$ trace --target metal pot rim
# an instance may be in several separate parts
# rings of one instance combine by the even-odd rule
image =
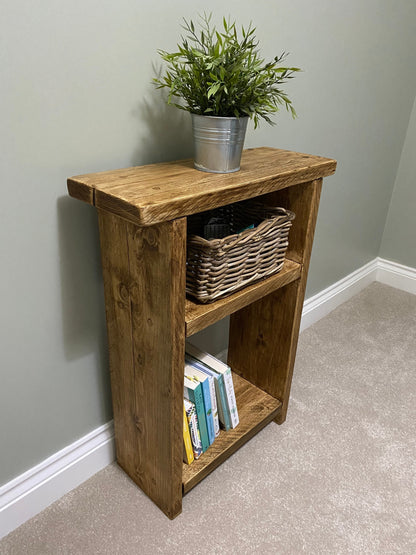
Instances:
[[[210,115],[198,114],[191,112],[190,112],[192,117],[197,117],[214,119],[233,120],[242,120],[249,119],[249,116],[242,116],[238,117],[234,116],[214,116]]]

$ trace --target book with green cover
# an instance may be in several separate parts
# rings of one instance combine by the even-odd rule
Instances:
[[[185,375],[184,382],[184,397],[195,404],[198,421],[203,453],[209,448],[210,444],[208,435],[204,404],[201,384],[189,379]]]
[[[185,376],[191,380],[196,381],[200,383],[202,387],[203,396],[207,426],[208,436],[211,445],[214,441],[216,436],[215,431],[212,407],[211,392],[210,384],[209,380],[209,376],[191,364],[185,363]]]
[[[223,413],[227,414],[226,398],[225,389],[223,382],[223,376],[207,366],[186,352],[185,357],[186,362],[208,375],[210,381],[211,403],[214,422],[214,429],[216,438],[219,435],[220,425],[227,430],[230,429],[229,416],[226,420]]]

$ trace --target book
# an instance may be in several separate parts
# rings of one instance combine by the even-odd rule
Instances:
[[[205,412],[205,408],[203,398],[202,387],[200,383],[189,379],[185,375],[184,380],[184,397],[195,405],[196,413],[197,416],[203,453],[210,447]]]
[[[227,403],[230,419],[230,427],[234,428],[238,425],[239,421],[236,399],[232,377],[231,368],[227,365],[215,357],[201,350],[188,342],[186,345],[186,352],[203,363],[207,366],[220,373],[223,375],[225,388],[226,391]]]
[[[185,356],[186,363],[191,365],[202,372],[207,375],[209,380],[211,401],[215,437],[218,437],[220,431],[219,412],[219,408],[222,404],[218,381],[222,379],[222,376],[199,361],[190,355],[186,353]],[[218,395],[218,401],[216,400]]]
[[[194,455],[193,450],[190,433],[189,425],[185,407],[185,402],[183,408],[183,459],[186,464],[191,464],[194,460]]]
[[[189,430],[192,446],[194,458],[196,461],[202,453],[202,445],[199,428],[195,405],[191,402],[184,398],[184,406],[188,424]]]
[[[185,356],[189,358],[187,360],[192,360],[194,365],[198,365],[206,371],[214,376],[216,392],[219,419],[221,426],[227,431],[231,429],[231,424],[229,407],[228,405],[226,387],[224,381],[224,375],[216,371],[191,355],[187,351]]]
[[[215,439],[215,435],[214,422],[213,418],[211,396],[209,378],[208,376],[193,366],[185,363],[185,376],[189,379],[196,382],[201,384],[204,404],[207,428],[209,443],[211,445]]]

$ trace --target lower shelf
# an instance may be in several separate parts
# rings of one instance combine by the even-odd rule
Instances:
[[[183,464],[183,473],[182,478],[184,495],[189,491],[223,462],[240,447],[271,421],[276,418],[281,409],[281,402],[269,395],[233,372],[234,385],[240,422],[236,428],[226,432],[222,430],[214,442],[204,454],[190,465]]]

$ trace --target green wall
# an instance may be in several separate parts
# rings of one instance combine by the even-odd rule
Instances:
[[[208,7],[202,0],[169,2],[88,0],[65,2],[47,0],[35,5],[27,0],[2,0],[1,69],[0,95],[2,200],[0,210],[2,272],[0,276],[1,303],[0,320],[2,343],[0,354],[0,485],[6,482],[92,430],[111,419],[102,287],[96,216],[92,208],[66,196],[66,178],[72,175],[183,157],[191,155],[190,126],[188,116],[166,106],[151,85],[157,48],[174,49],[182,16],[193,17]],[[316,293],[377,256],[416,88],[414,66],[416,9],[415,1],[367,0],[282,0],[278,2],[235,0],[226,3],[212,0],[209,7],[219,16],[230,14],[246,25],[253,18],[265,57],[270,57],[284,50],[291,52],[290,63],[305,70],[287,87],[300,117],[295,122],[283,112],[276,127],[249,128],[246,146],[267,145],[338,158],[338,173],[325,182],[310,273],[308,295]],[[213,347],[221,347],[221,328],[207,332]]]
[[[416,269],[416,150],[416,100],[415,102],[410,120],[390,205],[380,251],[382,257]]]

